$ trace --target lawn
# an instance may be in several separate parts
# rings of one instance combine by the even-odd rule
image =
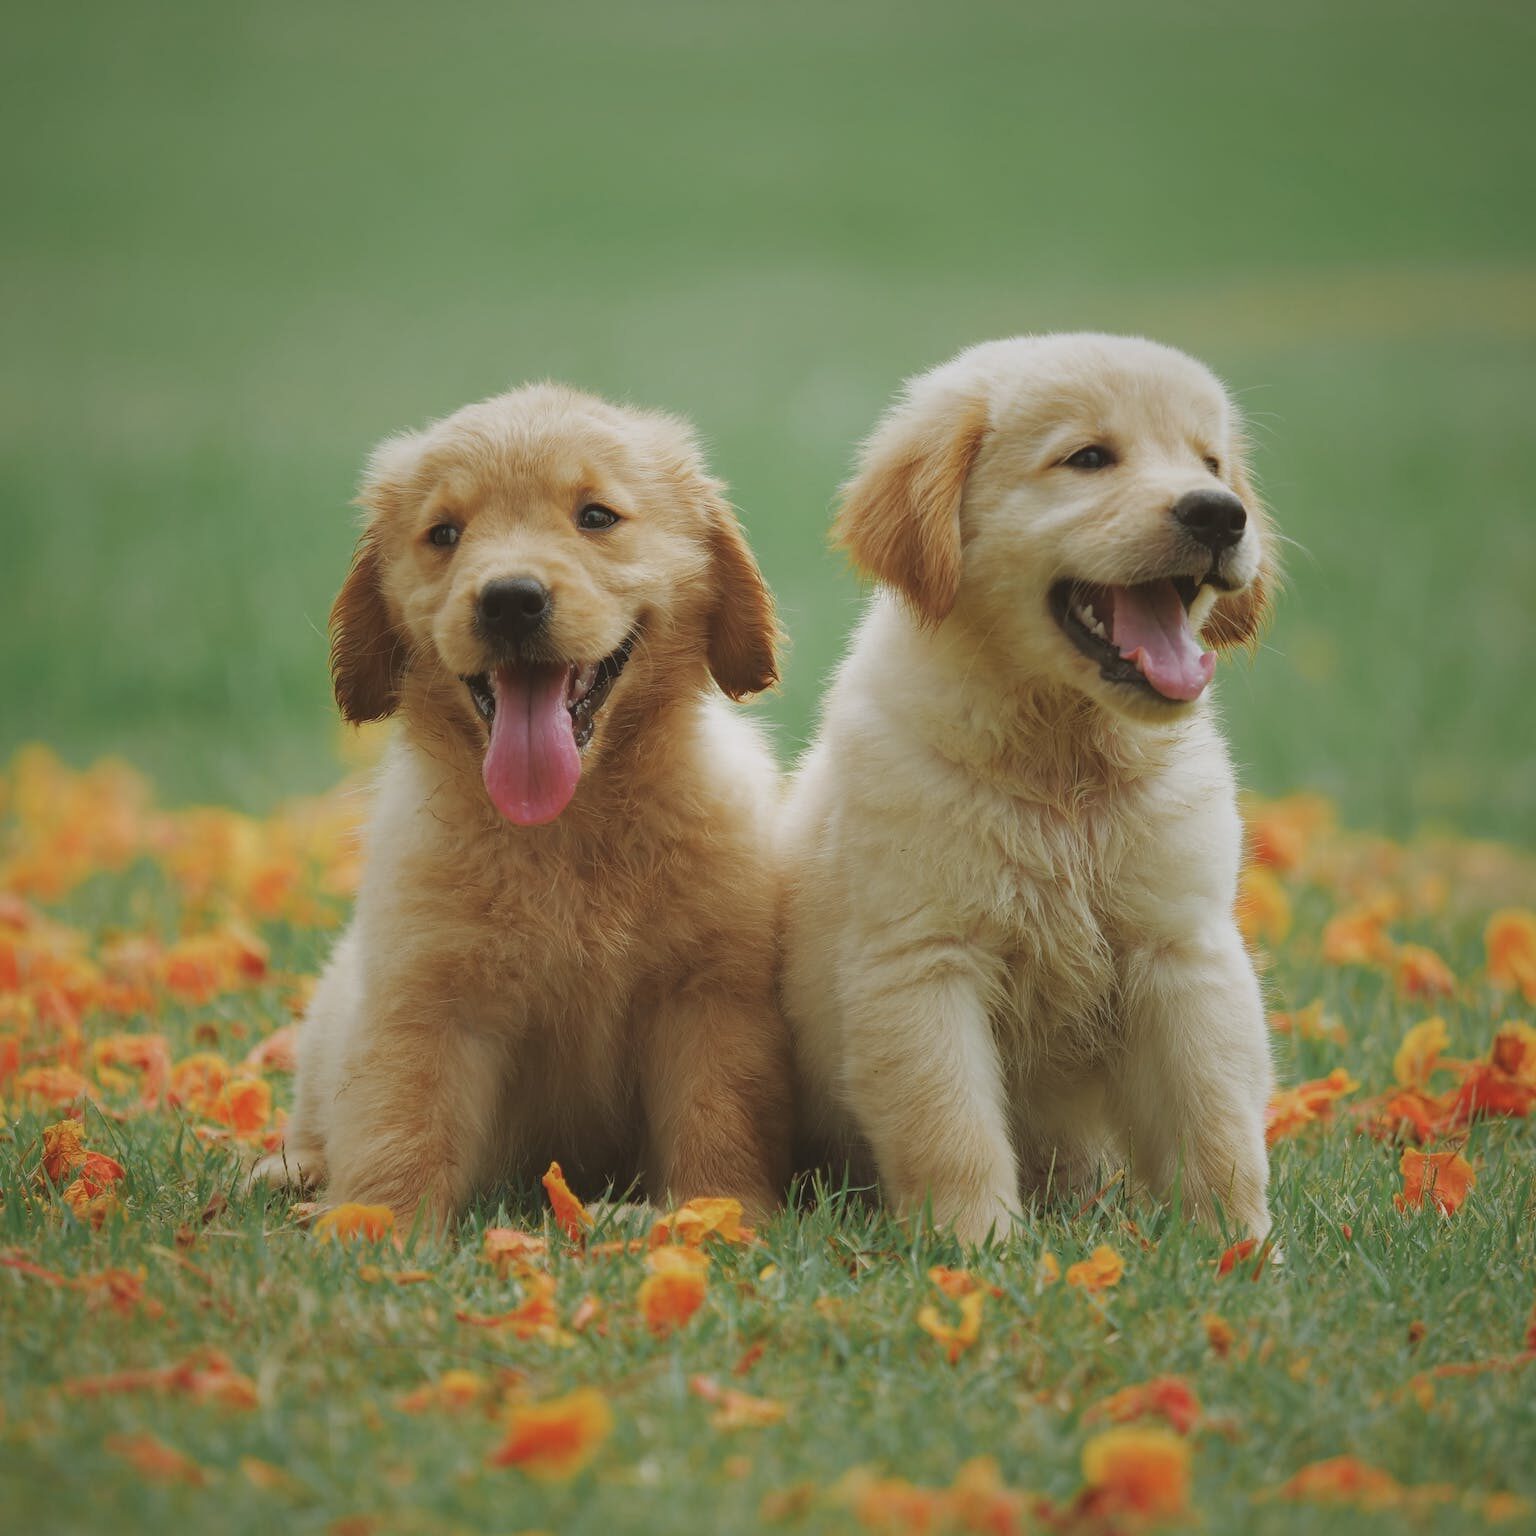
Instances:
[[[37,749],[0,786],[0,1075],[0,1505],[17,1531],[294,1530],[353,1536],[464,1531],[887,1532],[1174,1529],[1263,1532],[1527,1527],[1536,1514],[1536,1028],[1536,913],[1507,905],[1536,888],[1529,858],[1485,843],[1392,844],[1337,830],[1323,801],[1257,805],[1243,921],[1268,970],[1284,1090],[1273,1103],[1273,1203],[1283,1263],[1128,1198],[1116,1169],[1084,1208],[1034,1210],[1017,1240],[971,1253],[836,1197],[772,1220],[750,1241],[728,1229],[680,1261],[678,1221],[660,1258],[605,1218],[571,1242],[538,1185],[496,1193],[441,1245],[399,1229],[344,1240],[287,1197],[246,1194],[241,1172],[278,1135],[291,1088],[292,1012],[300,1004],[355,882],[355,787],[257,821],[218,811],[162,812],[132,773],[107,765],[80,776]],[[1414,1168],[1444,1166],[1414,1203]]]
[[[1529,443],[1536,374],[1536,221],[1531,22],[1500,0],[1445,7],[1303,0],[1284,6],[784,3],[272,4],[243,8],[83,3],[10,16],[1,65],[0,698],[0,1524],[22,1530],[392,1532],[1107,1531],[1145,1524],[1219,1532],[1527,1528],[1536,1520],[1536,1059],[1536,735],[1531,724],[1536,568]],[[376,744],[340,736],[326,678],[325,618],[352,543],[351,488],[371,442],[525,378],[552,376],[692,416],[742,512],[792,637],[783,690],[761,704],[789,763],[861,598],[823,533],[853,450],[902,378],[983,337],[1066,326],[1139,332],[1186,347],[1218,368],[1250,416],[1262,487],[1291,543],[1288,586],[1261,652],[1223,667],[1217,687],[1256,829],[1244,918],[1267,975],[1284,1094],[1275,1104],[1273,1201],[1284,1255],[1248,1254],[1130,1197],[1113,1169],[1087,1209],[1033,1211],[1016,1243],[969,1254],[836,1195],[685,1260],[650,1258],[646,1223],[564,1236],[539,1185],[501,1192],[443,1246],[398,1231],[331,1241],[290,1200],[246,1195],[241,1170],[282,1128],[294,1018],[356,888],[357,769]],[[535,1434],[541,1413],[570,1414],[571,1465],[551,1464]],[[669,1331],[647,1321],[658,1278],[698,1310]],[[1427,1199],[1398,1210],[1420,1150],[1447,1164]]]

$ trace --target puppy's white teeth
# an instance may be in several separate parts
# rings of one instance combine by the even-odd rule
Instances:
[[[580,702],[590,691],[595,682],[598,670],[598,664],[590,663],[583,666],[574,674],[570,697],[572,703]]]
[[[1215,586],[1210,584],[1204,584],[1198,590],[1189,607],[1189,619],[1191,627],[1198,632],[1203,627],[1210,614],[1219,594]]]
[[[1104,624],[1096,615],[1095,611],[1088,604],[1078,604],[1073,611],[1073,617],[1088,633],[1107,641],[1108,637]]]

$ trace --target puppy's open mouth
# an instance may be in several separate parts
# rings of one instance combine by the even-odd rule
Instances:
[[[1052,616],[1075,647],[1097,665],[1104,680],[1138,689],[1146,695],[1172,703],[1190,703],[1203,693],[1215,670],[1215,655],[1201,648],[1198,632],[1220,592],[1215,584],[1180,575],[1128,586],[1102,585],[1071,579],[1058,582],[1050,591]]]
[[[462,679],[489,733],[482,774],[489,795],[501,814],[518,825],[540,825],[558,818],[574,794],[581,769],[581,752],[591,740],[596,717],[633,652],[637,638],[632,634],[600,661],[579,664],[523,663],[503,665]]]

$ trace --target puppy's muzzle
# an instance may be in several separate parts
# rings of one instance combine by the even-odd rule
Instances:
[[[514,645],[530,640],[548,624],[553,604],[552,593],[534,577],[520,576],[493,580],[481,590],[476,603],[476,626],[486,639]]]
[[[1190,537],[1217,556],[1241,540],[1247,525],[1247,512],[1241,500],[1229,491],[1202,489],[1187,493],[1172,507],[1172,515]]]

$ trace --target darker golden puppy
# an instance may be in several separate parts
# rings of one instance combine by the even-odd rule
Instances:
[[[354,918],[320,983],[302,1030],[296,1103],[285,1149],[258,1168],[259,1176],[327,1180],[330,1200],[377,1202],[445,1224],[493,1176],[540,1171],[552,1157],[591,1188],[639,1180],[654,1199],[729,1193],[760,1209],[775,1203],[786,1174],[787,1046],[771,997],[773,889],[766,849],[776,792],[773,760],[753,727],[727,704],[774,682],[776,629],[771,601],[735,518],[682,422],[543,384],[470,406],[424,431],[387,440],[374,455],[361,492],[368,516],[352,570],[333,610],[333,669],[340,708],[352,722],[399,714],[367,835],[367,864]]]

